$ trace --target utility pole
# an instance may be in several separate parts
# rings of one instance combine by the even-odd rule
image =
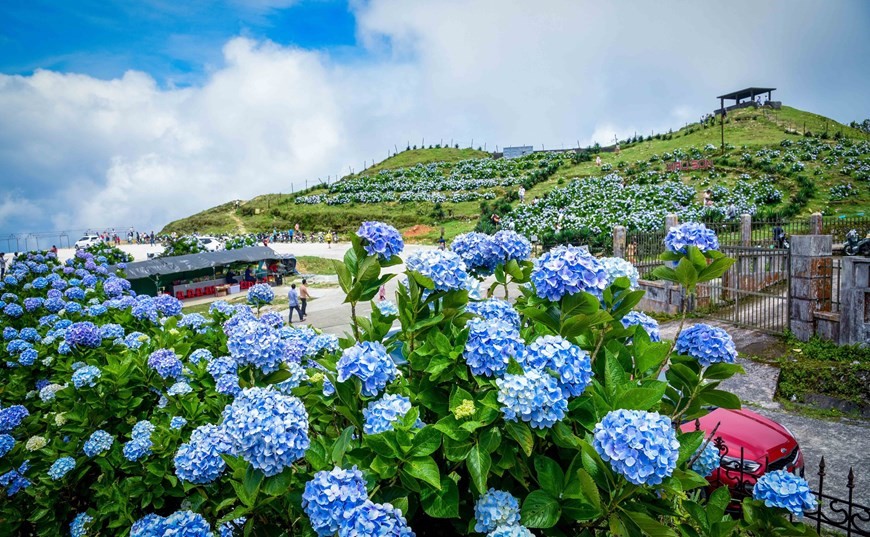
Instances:
[[[723,156],[725,151],[724,134],[724,126],[725,112],[723,107],[722,113],[720,117],[720,121],[721,143],[721,149]]]

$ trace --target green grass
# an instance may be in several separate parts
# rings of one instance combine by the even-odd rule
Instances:
[[[240,232],[239,221],[248,232],[288,229],[298,223],[304,232],[335,230],[344,236],[355,231],[360,222],[375,218],[386,221],[406,232],[416,225],[433,228],[406,238],[410,242],[435,245],[443,225],[447,239],[474,228],[479,212],[479,202],[443,203],[444,218],[433,217],[433,203],[410,203],[356,204],[337,206],[295,204],[296,192],[258,196],[236,208],[232,201],[168,224],[162,232],[189,233],[195,231],[206,233]],[[818,115],[783,106],[779,111],[760,109],[742,109],[730,113],[725,124],[725,141],[736,148],[728,153],[729,165],[717,164],[717,170],[726,174],[716,182],[730,187],[742,172],[758,177],[760,172],[739,162],[744,145],[751,152],[763,147],[778,147],[783,139],[800,140],[805,129],[815,133],[827,132],[830,137],[839,132],[850,138],[869,139],[867,134]],[[829,214],[850,214],[870,208],[870,191],[865,184],[841,174],[835,170],[816,175],[821,166],[819,162],[806,162],[805,174],[815,182],[817,192],[802,210],[798,218],[819,210]],[[603,162],[613,164],[615,172],[620,162],[629,165],[678,148],[703,147],[707,144],[720,145],[720,125],[704,127],[693,124],[670,133],[671,139],[654,139],[624,146],[620,154],[601,153]],[[406,150],[358,174],[371,175],[382,170],[413,166],[417,164],[444,161],[449,162],[489,156],[485,152],[468,149],[441,148]],[[526,200],[541,196],[573,179],[602,174],[593,161],[576,165],[568,161],[549,179],[528,190]],[[829,194],[830,187],[849,182],[858,187],[859,195],[842,201],[830,201]],[[800,189],[793,175],[776,175],[777,188],[781,190],[786,200]],[[687,172],[681,179],[701,191],[702,185],[693,174]],[[305,194],[327,193],[325,185],[313,185]],[[506,189],[494,189],[498,195],[503,195]],[[664,168],[662,164],[650,168]]]
[[[297,262],[296,269],[301,274],[335,275],[336,271],[332,263],[332,260],[314,256],[297,256]]]

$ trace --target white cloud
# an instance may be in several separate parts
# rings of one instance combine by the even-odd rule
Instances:
[[[361,168],[363,161],[382,160],[394,146],[452,140],[488,147],[525,144],[550,147],[608,141],[638,132],[663,131],[694,120],[717,105],[714,95],[751,84],[774,84],[783,100],[829,113],[855,108],[854,90],[833,88],[832,98],[817,95],[831,69],[831,57],[844,46],[867,50],[867,36],[848,4],[820,5],[809,2],[738,3],[725,9],[695,2],[645,3],[552,1],[534,4],[490,1],[374,0],[354,5],[361,51],[338,56],[243,38],[228,40],[223,49],[224,64],[212,68],[202,84],[181,89],[161,87],[149,74],[132,71],[115,80],[100,80],[79,74],[38,71],[31,76],[0,76],[0,175],[6,196],[0,200],[0,229],[115,227],[159,228],[168,221],[234,199],[301,188],[306,181]],[[866,55],[841,55],[836,69],[848,87],[866,66]],[[256,0],[244,3],[256,9],[282,8],[288,0]],[[855,118],[870,115],[870,110],[856,110]]]

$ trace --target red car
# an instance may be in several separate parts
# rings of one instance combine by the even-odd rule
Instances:
[[[699,420],[699,429],[709,434],[715,430],[713,442],[720,449],[721,465],[707,478],[713,487],[728,486],[735,501],[739,502],[744,496],[751,496],[753,486],[759,477],[769,471],[784,470],[803,476],[804,472],[804,462],[803,455],[796,439],[786,427],[747,409],[733,410],[717,408]]]

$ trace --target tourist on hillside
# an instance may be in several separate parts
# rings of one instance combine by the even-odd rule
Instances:
[[[0,279],[3,279],[5,277],[6,265],[5,252],[0,252]]]
[[[518,191],[518,195],[520,203],[524,203],[525,195],[526,191],[525,189],[521,184]]]
[[[155,245],[155,234],[153,230],[152,231],[150,234],[150,245],[153,246]]]
[[[596,166],[601,167],[602,163],[602,160],[599,154],[598,156],[596,156],[595,162]]]
[[[327,233],[325,238],[329,249],[331,246],[333,238],[332,233]]]
[[[288,229],[289,242],[292,243],[293,243],[294,234],[294,230],[292,229]]]
[[[299,305],[299,295],[294,282],[291,287],[288,293],[288,303],[289,307],[288,322],[292,324],[292,320],[293,310],[297,311],[300,322],[304,320],[304,317]]]
[[[301,317],[303,321],[307,315],[307,302],[311,297],[307,285],[307,280],[303,279],[299,288],[299,299],[301,306]]]
[[[50,250],[53,254],[57,255],[58,254],[58,250],[56,246],[57,245],[52,245],[51,249]]]

